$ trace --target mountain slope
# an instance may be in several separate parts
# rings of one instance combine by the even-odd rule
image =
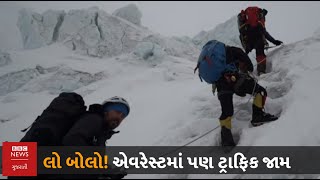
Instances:
[[[121,132],[108,141],[108,145],[126,145],[130,146],[147,145],[182,145],[212,129],[219,126],[220,104],[216,96],[211,94],[211,86],[200,82],[198,76],[193,74],[193,70],[199,51],[191,44],[191,40],[187,38],[168,38],[151,32],[142,27],[137,26],[123,19],[104,14],[109,18],[116,22],[130,28],[128,44],[128,51],[119,51],[114,55],[104,55],[99,58],[93,57],[83,51],[71,51],[63,39],[35,49],[19,51],[9,51],[10,57],[10,62],[0,67],[0,141],[17,141],[24,135],[19,130],[29,126],[33,121],[59,92],[66,91],[74,91],[83,95],[87,105],[102,102],[107,98],[117,95],[125,97],[129,101],[132,110],[130,114],[119,128]],[[266,104],[266,111],[280,115],[279,120],[256,128],[249,128],[249,122],[251,118],[251,103],[249,94],[244,98],[234,96],[234,105],[236,113],[233,118],[233,133],[240,146],[281,146],[286,145],[299,146],[306,145],[311,146],[320,144],[320,135],[317,130],[320,124],[315,107],[319,107],[320,103],[318,94],[320,87],[317,83],[320,75],[320,65],[318,60],[320,49],[320,37],[318,32],[314,36],[298,42],[282,46],[268,53],[268,73],[259,77],[259,83],[267,88],[269,97]],[[169,175],[169,177],[202,178],[217,178],[276,177],[285,178],[306,176],[268,175]],[[191,145],[211,146],[220,144],[220,128],[209,134]],[[237,35],[235,31],[229,32],[229,25],[221,25],[219,31],[231,34],[222,34],[223,40],[231,43],[232,39],[236,40]],[[133,45],[129,43],[132,37],[143,41]],[[91,43],[91,33],[82,35]],[[167,175],[149,175],[153,177],[167,177]],[[206,37],[201,40],[199,45],[211,37]],[[232,19],[226,24],[234,24]],[[72,11],[77,14],[85,11]],[[139,30],[142,34],[134,36]],[[133,175],[131,177],[145,177]]]
[[[233,16],[225,22],[217,25],[214,29],[207,31],[202,31],[199,33],[192,39],[195,45],[196,45],[200,48],[207,42],[210,40],[215,39],[227,44],[231,46],[242,47],[241,44],[239,37],[240,34],[239,34],[237,22],[237,17]]]

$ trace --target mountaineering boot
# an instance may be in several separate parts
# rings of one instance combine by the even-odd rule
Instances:
[[[225,119],[221,120],[220,119],[221,131],[221,144],[224,148],[226,146],[230,146],[234,147],[236,145],[233,138],[231,131],[231,118],[230,116]]]
[[[274,121],[278,119],[279,118],[275,116],[265,112],[260,108],[259,108],[254,105],[253,106],[253,110],[252,119],[251,123],[253,127],[259,126],[267,122],[269,122]]]
[[[232,147],[236,145],[233,139],[233,137],[230,129],[226,128],[227,127],[222,127],[221,130],[221,138],[222,140],[221,145],[224,146],[232,146]]]
[[[279,118],[275,116],[264,112],[263,109],[263,108],[265,104],[266,97],[266,93],[260,92],[261,93],[257,93],[255,96],[252,107],[252,111],[253,111],[251,124],[254,126],[258,126],[263,124],[264,123],[274,121],[278,119]],[[262,95],[263,94],[265,95]]]

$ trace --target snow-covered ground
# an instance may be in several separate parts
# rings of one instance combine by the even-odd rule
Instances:
[[[219,126],[220,104],[216,96],[212,95],[210,85],[200,82],[198,76],[193,73],[199,51],[189,38],[171,38],[152,33],[143,27],[139,27],[125,20],[105,14],[112,21],[131,28],[130,32],[141,32],[136,37],[144,42],[131,44],[132,36],[128,37],[130,48],[125,52],[111,56],[92,57],[71,49],[67,46],[63,40],[35,49],[19,51],[15,50],[3,52],[8,60],[0,59],[0,141],[18,141],[24,134],[19,131],[30,125],[39,114],[46,108],[50,101],[62,91],[74,91],[83,95],[86,104],[99,103],[112,96],[116,95],[125,97],[131,105],[131,113],[119,128],[121,132],[108,141],[108,145],[138,146],[143,145],[161,145],[176,146],[183,145],[213,128]],[[233,119],[233,133],[240,146],[309,146],[320,145],[320,134],[316,132],[320,124],[316,108],[320,106],[320,99],[318,95],[320,88],[318,84],[320,75],[320,30],[313,36],[301,41],[283,46],[268,52],[268,73],[259,77],[259,83],[267,88],[269,96],[266,105],[266,111],[280,115],[279,120],[256,128],[250,128],[249,123],[251,119],[251,103],[249,94],[243,98],[234,96],[235,115]],[[286,175],[128,175],[132,178],[147,177],[221,178],[263,178],[285,178],[318,177],[315,175],[304,176]],[[236,35],[229,36],[223,33],[223,27],[229,29],[234,21],[232,19],[219,26],[217,30],[210,31],[210,36],[202,36],[201,43],[204,39],[217,36],[224,37],[226,42],[234,42]],[[207,146],[220,145],[220,128],[192,144],[192,145]],[[115,44],[121,36],[116,36]],[[102,43],[101,38],[97,43]]]
[[[106,59],[92,58],[71,53],[62,46],[56,44],[51,46],[29,51],[16,52],[11,54],[12,64],[2,68],[0,77],[1,87],[1,120],[10,120],[5,123],[1,124],[1,140],[16,140],[20,138],[22,134],[17,131],[31,123],[36,115],[42,112],[43,108],[61,91],[76,91],[83,95],[88,105],[92,103],[99,103],[112,96],[117,95],[126,97],[132,107],[132,111],[121,129],[129,134],[123,135],[115,136],[112,144],[119,145],[152,145],[157,137],[161,137],[165,129],[169,128],[171,123],[176,123],[177,116],[172,116],[177,109],[183,104],[189,103],[190,95],[196,92],[202,86],[197,86],[198,78],[192,74],[194,62],[179,58],[173,57],[168,57],[162,63],[152,62],[147,62],[134,57],[126,56]],[[48,56],[49,51],[53,55]],[[182,119],[184,113],[180,113]],[[179,111],[183,112],[183,107]]]

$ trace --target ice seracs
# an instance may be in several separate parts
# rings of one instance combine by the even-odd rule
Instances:
[[[132,23],[137,25],[141,25],[142,12],[141,14],[141,12],[135,4],[130,4],[128,5],[123,7],[116,10],[112,13],[112,15],[120,17]]]
[[[27,9],[20,9],[19,14],[17,25],[20,31],[22,39],[24,49],[33,49],[38,48],[56,41],[59,35],[59,29],[63,20],[64,15],[64,11],[48,10],[41,14],[33,12]]]
[[[231,46],[242,47],[241,44],[239,37],[239,32],[237,22],[237,18],[238,17],[234,16],[230,18],[230,19],[223,23],[217,25],[214,29],[207,31],[202,31],[196,35],[193,39],[193,43],[199,47],[200,49],[207,41],[215,39],[224,43]]]

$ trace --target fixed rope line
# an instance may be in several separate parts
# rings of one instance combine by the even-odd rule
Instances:
[[[187,143],[182,145],[175,149],[160,156],[165,156],[177,151],[178,150],[179,150],[199,140],[200,139],[201,139],[209,134],[220,127],[220,125],[217,125],[216,127],[210,130],[196,138],[191,141]],[[251,73],[247,73],[254,79],[255,83],[253,90],[250,97],[246,103],[246,104],[249,103],[253,96],[256,89],[257,83],[258,85],[258,79]],[[254,66],[254,67],[263,62],[267,60],[266,59],[265,57],[264,59],[255,65]],[[234,114],[233,116],[237,115],[237,113],[239,113],[241,109],[238,109]],[[266,76],[260,79],[263,79],[270,76],[271,75],[267,76]],[[270,46],[272,47],[268,47],[271,48],[278,47],[276,46]]]
[[[177,148],[162,155],[160,156],[165,156],[177,151],[193,143],[194,142],[199,141],[197,140],[201,139],[212,132],[220,127],[220,125],[217,125],[216,127],[210,130],[196,138],[189,142],[185,144],[180,146]],[[256,88],[256,86],[258,82],[258,80],[253,77],[255,81],[255,84],[252,92],[250,97],[246,103],[246,104],[250,102],[251,98],[252,98]],[[239,113],[241,109],[238,109],[234,114],[233,116],[237,115],[237,113]]]

